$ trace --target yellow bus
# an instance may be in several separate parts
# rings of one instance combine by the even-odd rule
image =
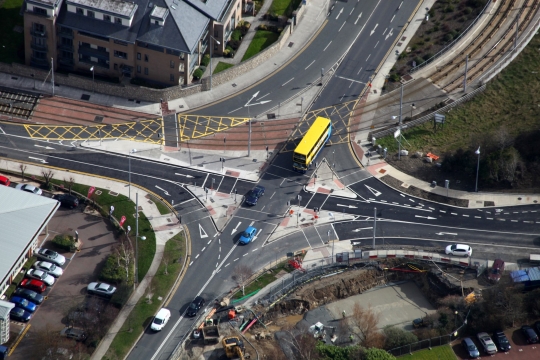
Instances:
[[[295,171],[305,173],[316,158],[330,137],[332,132],[332,127],[331,120],[323,117],[317,117],[294,151],[293,156],[293,167]]]

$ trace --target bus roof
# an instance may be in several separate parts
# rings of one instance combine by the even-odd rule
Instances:
[[[294,152],[300,154],[307,156],[307,155],[311,150],[320,137],[323,132],[328,126],[331,120],[326,118],[321,117],[317,117],[313,124],[311,126],[307,133],[305,134],[300,142],[296,148]]]

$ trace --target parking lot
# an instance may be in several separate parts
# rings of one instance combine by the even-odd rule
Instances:
[[[110,225],[100,217],[82,212],[85,207],[81,206],[72,210],[60,207],[48,225],[48,236],[40,235],[40,246],[57,251],[66,257],[66,263],[63,267],[64,271],[52,288],[47,289],[47,298],[34,314],[30,322],[30,329],[10,357],[16,359],[31,359],[36,358],[36,351],[43,352],[42,346],[46,337],[50,340],[57,338],[57,334],[69,323],[77,325],[85,321],[91,322],[98,326],[102,325],[97,322],[100,314],[109,319],[115,319],[114,309],[106,306],[107,302],[99,298],[87,296],[86,287],[89,282],[96,281],[101,268],[112,247],[116,242]],[[74,231],[78,232],[82,245],[79,251],[74,253],[68,253],[57,248],[49,241],[59,234],[67,234],[74,235]],[[77,345],[72,339],[61,346],[72,349]]]

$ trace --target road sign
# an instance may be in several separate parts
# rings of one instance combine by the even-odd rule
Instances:
[[[445,115],[437,114],[435,114],[435,122],[438,123],[444,123],[445,121]]]

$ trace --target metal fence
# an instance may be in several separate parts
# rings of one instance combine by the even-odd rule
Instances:
[[[452,339],[452,334],[442,336],[428,339],[389,350],[387,352],[397,357],[399,356],[413,353],[413,352],[432,347],[444,345],[450,343]]]

